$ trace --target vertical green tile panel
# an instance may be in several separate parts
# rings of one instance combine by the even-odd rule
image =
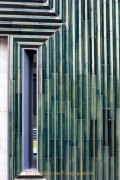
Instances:
[[[59,47],[57,46],[56,37],[54,35],[52,40],[53,54],[51,62],[52,66],[51,71],[55,73],[51,80],[52,87],[51,88],[51,99],[56,100],[58,93],[58,115],[56,111],[56,102],[52,102],[52,111],[56,113],[52,117],[52,137],[56,137],[56,130],[58,130],[58,141],[59,137],[64,141],[53,142],[54,146],[53,147],[54,157],[56,153],[56,148],[60,149],[57,156],[61,155],[58,164],[62,164],[62,155],[65,163],[63,167],[64,172],[68,172],[63,177],[63,179],[115,179],[119,174],[118,170],[115,166],[114,162],[118,155],[119,150],[119,146],[115,147],[119,142],[119,134],[118,130],[119,124],[118,116],[119,112],[119,80],[120,76],[119,69],[119,5],[118,1],[113,2],[112,0],[106,1],[94,0],[86,1],[78,1],[67,0],[65,1],[51,1],[51,5],[56,9],[56,13],[61,13],[61,6],[63,6],[63,12],[64,25],[59,31],[60,34],[58,40]],[[87,172],[83,175],[77,176],[77,171],[82,173]],[[93,174],[91,175],[86,175],[90,170]],[[54,168],[56,165],[56,161],[54,158]],[[70,175],[73,170],[74,176]],[[119,167],[119,157],[117,163]],[[54,60],[55,55],[56,57],[56,63]],[[61,48],[63,43],[63,52]],[[60,122],[64,120],[64,124]],[[57,58],[60,57],[60,62]],[[115,177],[115,170],[117,174]],[[61,173],[62,171],[62,165],[61,167]],[[57,49],[55,50],[54,45]],[[57,73],[58,75],[58,81],[57,78]],[[57,85],[57,80],[58,82],[58,88]],[[57,125],[57,120],[58,122],[58,128]]]
[[[47,180],[120,180],[120,35],[119,37],[120,29],[119,21],[120,15],[120,4],[118,0],[47,0],[49,7],[63,20],[63,24],[43,45],[38,47],[38,120],[38,170],[45,173]],[[21,114],[22,94],[21,92],[22,72],[21,68],[22,60],[20,56],[22,49],[11,36],[10,41],[11,45],[10,50],[11,54],[10,59],[10,63],[9,100],[9,128],[10,142],[9,146],[10,172],[10,177],[14,177],[14,175],[19,173],[21,169],[21,147],[22,141]]]

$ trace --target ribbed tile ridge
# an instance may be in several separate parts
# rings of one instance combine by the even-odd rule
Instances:
[[[31,0],[27,1],[23,0],[11,0],[13,1],[7,0],[1,0],[0,3],[0,34],[11,34],[16,35],[14,34],[23,35],[44,35],[51,36],[57,29],[61,27],[62,23],[62,20],[58,17],[56,15],[52,10],[50,10],[49,6],[41,0]]]

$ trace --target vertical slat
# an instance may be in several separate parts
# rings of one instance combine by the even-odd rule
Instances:
[[[43,75],[43,50],[44,46],[38,49],[38,64],[39,62],[38,69],[38,83],[39,81],[38,86],[38,169],[42,174],[44,171],[44,151],[43,147],[44,141],[44,133],[43,135],[44,131],[43,132],[44,124],[44,106],[43,91],[43,80],[44,82]]]
[[[66,54],[65,61],[65,150],[64,148],[65,152],[65,160],[64,158],[65,164],[65,172],[68,173],[64,176],[65,180],[69,180],[69,171],[70,169],[69,170],[70,158],[70,130],[69,132],[70,124],[70,89],[69,91],[70,83],[70,74],[69,67],[70,69],[69,65],[70,67],[69,60],[69,52],[70,54],[69,47],[69,0],[66,0],[66,49],[65,56]]]
[[[102,114],[103,112],[102,107],[103,109],[102,105],[103,101],[102,103],[103,96],[102,95],[102,91],[101,72],[102,74],[101,68],[102,70],[101,66],[102,62],[101,53],[101,28],[102,30],[101,23],[101,1],[99,0],[97,0],[97,30],[97,50],[96,48],[97,57],[96,62],[97,60],[97,142],[96,140],[97,146],[97,177],[95,177],[99,180],[102,180],[103,179],[102,166],[102,144],[103,140],[102,142],[103,134],[103,114]]]
[[[57,172],[57,143],[56,145],[57,141],[57,107],[56,94],[57,96],[56,92],[57,94],[56,90],[57,92],[56,86],[57,88],[57,79],[56,66],[56,62],[57,64],[56,59],[56,35],[53,35],[53,59],[52,63],[53,61],[53,65],[52,80],[53,89],[52,96],[53,97],[52,100],[53,98],[52,105],[52,112],[53,128],[53,153],[54,151],[53,158],[53,163],[54,161],[53,167],[53,171],[54,173]],[[54,179],[54,180],[58,179],[56,178],[56,174],[55,173],[53,177]]]
[[[63,69],[63,48],[62,39],[63,33],[63,29],[61,28],[59,33],[60,39],[59,44],[58,44],[60,48],[59,51],[58,68],[58,132],[59,130],[58,139],[59,140],[58,151],[59,151],[58,156],[59,159],[57,160],[59,161],[58,164],[58,172],[63,172],[64,168],[63,170],[63,142],[64,134],[63,127],[64,115],[63,111],[64,113],[63,107],[64,109],[63,104],[63,72],[64,74]],[[61,180],[63,179],[63,177],[62,173],[60,173],[59,178]]]
[[[103,32],[104,43],[103,46],[104,51],[103,54],[103,66],[104,72],[103,70],[104,75],[103,73],[104,80],[104,84],[103,89],[104,87],[103,94],[104,100],[103,104],[104,104],[103,108],[104,122],[104,129],[103,127],[104,133],[103,131],[104,137],[104,167],[103,171],[104,169],[104,174],[103,178],[107,180],[109,179],[109,164],[108,166],[109,160],[109,154],[108,137],[108,94],[107,96],[108,88],[108,67],[107,50],[108,50],[107,47],[107,4],[106,0],[104,0],[103,3]]]
[[[85,164],[84,168],[85,168],[84,170],[86,173],[89,172],[89,150],[90,134],[90,108],[89,103],[90,103],[89,99],[90,95],[89,97],[90,90],[89,83],[90,79],[89,68],[89,62],[88,45],[88,2],[89,1],[85,0],[84,5],[84,12],[85,22],[84,26],[85,24],[84,45],[85,50],[84,57],[84,68],[85,66],[84,71],[84,89],[85,93],[84,91],[85,101],[85,112],[84,110],[85,116],[85,134],[84,138],[85,144],[84,150],[85,152]],[[85,180],[89,180],[90,176],[86,174],[85,176]]]
[[[120,126],[120,48],[119,31],[119,13],[120,15],[119,6],[119,1],[117,0],[115,2],[115,30],[116,28],[115,35],[116,49],[115,53],[116,51],[116,92],[115,96],[117,96],[116,99],[116,131],[115,135],[117,136],[115,136],[116,142],[116,157],[115,162],[116,160],[115,167],[115,177],[116,179],[120,179],[120,130],[119,132]]]
[[[76,139],[76,134],[77,122],[76,111],[77,113],[76,104],[76,65],[75,67],[76,63],[76,59],[75,55],[76,51],[75,46],[75,34],[76,26],[75,22],[76,24],[75,14],[76,16],[75,11],[75,1],[72,1],[71,5],[71,7],[72,5],[71,10],[73,14],[72,13],[71,26],[71,32],[72,30],[71,35],[72,36],[71,39],[72,39],[71,42],[72,43],[71,46],[71,56],[70,58],[72,67],[71,70],[71,128],[72,126],[71,135],[71,144],[72,142],[71,151],[71,172],[75,173],[74,174],[74,177],[72,174],[71,179],[76,180],[76,146],[77,148]]]
[[[82,84],[83,80],[83,76],[81,75],[83,75],[82,71],[83,67],[82,50],[83,50],[82,45],[82,14],[81,10],[82,2],[80,1],[79,0],[77,4],[79,9],[78,14],[78,23],[79,21],[78,30],[78,55],[77,59],[78,63],[77,66],[78,64],[78,71],[77,73],[78,77],[77,81],[78,85],[77,87],[78,91],[78,116],[77,129],[78,137],[77,135],[78,149],[77,156],[78,162],[78,166],[77,171],[82,174],[81,175],[77,177],[81,180],[83,180],[82,171],[83,173],[83,133],[82,135],[83,129],[83,96],[82,98],[83,94],[82,89],[83,89]]]
[[[47,50],[46,55],[46,63],[45,67],[46,71],[46,77],[45,82],[46,80],[46,93],[45,91],[46,95],[46,102],[47,100],[46,107],[47,105],[46,110],[46,121],[47,125],[46,123],[47,131],[47,143],[46,141],[47,147],[47,158],[46,156],[47,160],[47,165],[46,172],[48,172],[48,174],[47,179],[49,180],[50,176],[49,177],[50,167],[50,78],[49,65],[50,67],[49,62],[50,64],[49,59],[50,61],[49,56],[49,40],[46,44],[46,52]]]
[[[109,119],[111,122],[111,131],[110,138],[111,136],[110,141],[111,142],[110,145],[111,145],[110,152],[110,180],[114,180],[114,119],[115,121],[114,112],[114,73],[113,75],[114,71],[113,56],[113,7],[112,0],[109,0],[109,23],[110,21],[109,26],[109,33],[110,31],[109,38],[110,47],[109,52],[110,50],[109,59],[110,69],[109,86],[109,97],[110,95],[109,99],[110,115]]]
[[[16,76],[16,89],[15,94],[16,92],[16,98],[17,104],[15,105],[16,113],[15,131],[15,138],[16,136],[15,143],[16,144],[15,153],[16,158],[15,165],[16,171],[15,171],[16,176],[20,174],[21,168],[21,150],[22,152],[21,145],[21,134],[22,126],[21,128],[22,123],[21,112],[21,99],[22,101],[21,96],[21,70],[18,64],[20,61],[21,56],[20,56],[19,52],[20,54],[20,49],[18,48],[20,48],[16,43],[14,46],[15,57],[14,55],[14,61],[16,61],[16,66],[15,68],[16,74],[15,78]]]
[[[91,17],[90,15],[91,19],[91,37],[90,35],[91,39],[91,65],[90,63],[91,69],[91,122],[92,130],[91,128],[92,134],[92,139],[91,144],[92,148],[91,161],[92,161],[91,164],[91,172],[94,173],[91,177],[92,180],[95,180],[95,174],[96,170],[95,161],[95,155],[96,147],[95,149],[96,142],[95,144],[96,140],[95,134],[96,132],[95,126],[96,122],[96,77],[95,60],[95,32],[94,31],[95,27],[94,29],[95,21],[95,4],[93,0],[91,0]]]

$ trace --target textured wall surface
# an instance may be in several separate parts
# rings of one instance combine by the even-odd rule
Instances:
[[[119,65],[120,61],[119,52],[119,9],[120,5],[117,0],[113,2],[112,0],[103,2],[99,0],[93,1],[73,1],[68,0],[64,1],[50,1],[50,8],[53,5],[55,12],[61,16],[65,24],[52,37],[41,46],[39,48],[40,55],[39,58],[39,118],[38,139],[39,147],[38,166],[40,171],[48,175],[47,179],[97,179],[116,179],[120,179],[120,169],[119,171],[120,158],[119,154],[120,148],[120,137],[119,133],[120,119],[120,101],[119,97],[120,81],[120,74]],[[20,95],[18,92],[17,96],[19,99]],[[19,147],[16,153],[19,154]],[[17,154],[15,158],[20,158]],[[18,68],[18,76],[20,72]],[[19,139],[19,132],[18,134],[18,141]],[[78,175],[83,173],[84,175]]]
[[[0,36],[0,156],[1,154],[0,161],[0,180],[7,180],[8,178],[8,45],[7,38],[1,38]]]
[[[52,37],[42,48],[42,55],[40,63],[40,88],[39,129],[40,135],[39,133],[40,170],[48,173],[48,179],[79,179],[110,180],[116,180],[120,179],[120,124],[120,45],[119,35],[120,31],[119,23],[120,13],[120,4],[118,0],[115,1],[111,0],[107,1],[97,0],[79,0],[53,1],[49,0],[50,6],[53,6],[56,12],[61,15],[64,22],[63,27],[58,31]],[[54,176],[50,177],[49,172],[54,172]],[[80,172],[85,174],[83,176],[79,175]],[[74,175],[70,176],[72,171]]]
[[[22,139],[21,118],[21,109],[22,93],[21,89],[22,71],[21,67],[22,61],[22,48],[27,47],[36,47],[39,55],[39,62],[38,66],[39,70],[39,87],[38,128],[38,168],[41,173],[44,172],[48,180],[79,180],[120,180],[120,89],[120,41],[119,37],[120,31],[120,5],[119,0],[47,0],[48,5],[59,17],[63,21],[63,25],[55,28],[55,21],[49,18],[34,16],[31,17],[25,14],[21,17],[18,11],[16,17],[1,15],[0,18],[4,18],[5,22],[0,22],[2,27],[0,30],[2,33],[10,31],[10,63],[10,91],[11,89],[10,98],[10,141],[9,155],[10,159],[10,179],[13,179],[14,175],[20,172],[21,168],[21,143]],[[39,14],[38,9],[42,7],[47,9],[46,5],[42,5],[38,8],[39,2],[36,0],[34,5],[24,5],[25,8],[35,9],[36,13]],[[46,24],[50,29],[54,28],[54,32],[47,29]],[[1,7],[5,6],[2,0]],[[8,30],[6,27],[12,27]],[[14,18],[10,21],[8,20]]]

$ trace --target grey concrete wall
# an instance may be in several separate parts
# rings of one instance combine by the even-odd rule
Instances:
[[[8,180],[8,39],[6,38],[0,37],[0,180]]]

